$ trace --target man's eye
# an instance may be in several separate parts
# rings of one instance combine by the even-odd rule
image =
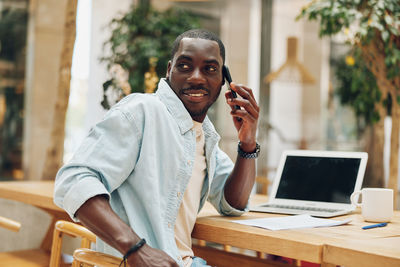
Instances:
[[[183,63],[179,64],[178,63],[178,68],[181,70],[189,70],[190,68],[191,67],[187,64]]]
[[[208,72],[216,72],[217,70],[217,68],[213,66],[207,66],[206,68]]]

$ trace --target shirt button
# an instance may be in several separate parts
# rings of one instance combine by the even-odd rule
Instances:
[[[172,226],[172,224],[170,223],[168,223],[168,228],[171,228]]]
[[[187,162],[187,165],[190,165],[191,163],[191,161],[189,159]]]

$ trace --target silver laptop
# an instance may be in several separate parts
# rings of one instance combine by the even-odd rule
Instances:
[[[303,150],[283,151],[269,198],[268,202],[257,206],[251,207],[250,211],[266,212],[286,214],[308,214],[319,217],[331,217],[346,214],[352,212],[355,208],[350,201],[350,195],[355,191],[361,188],[367,162],[368,154],[364,152],[313,151]]]

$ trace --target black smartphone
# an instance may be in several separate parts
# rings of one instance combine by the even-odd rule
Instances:
[[[224,65],[222,70],[224,78],[225,78],[228,84],[229,89],[230,88],[233,98],[237,98],[237,95],[235,91],[230,87],[230,82],[231,84],[232,80],[229,70],[229,68],[228,67]],[[240,106],[236,105],[233,107],[236,109],[240,109]]]

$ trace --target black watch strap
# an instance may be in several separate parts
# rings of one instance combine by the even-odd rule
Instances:
[[[259,156],[260,150],[260,146],[257,142],[256,144],[256,148],[253,152],[249,153],[242,150],[241,147],[241,142],[239,142],[237,151],[240,157],[247,159],[251,159],[256,158]]]

